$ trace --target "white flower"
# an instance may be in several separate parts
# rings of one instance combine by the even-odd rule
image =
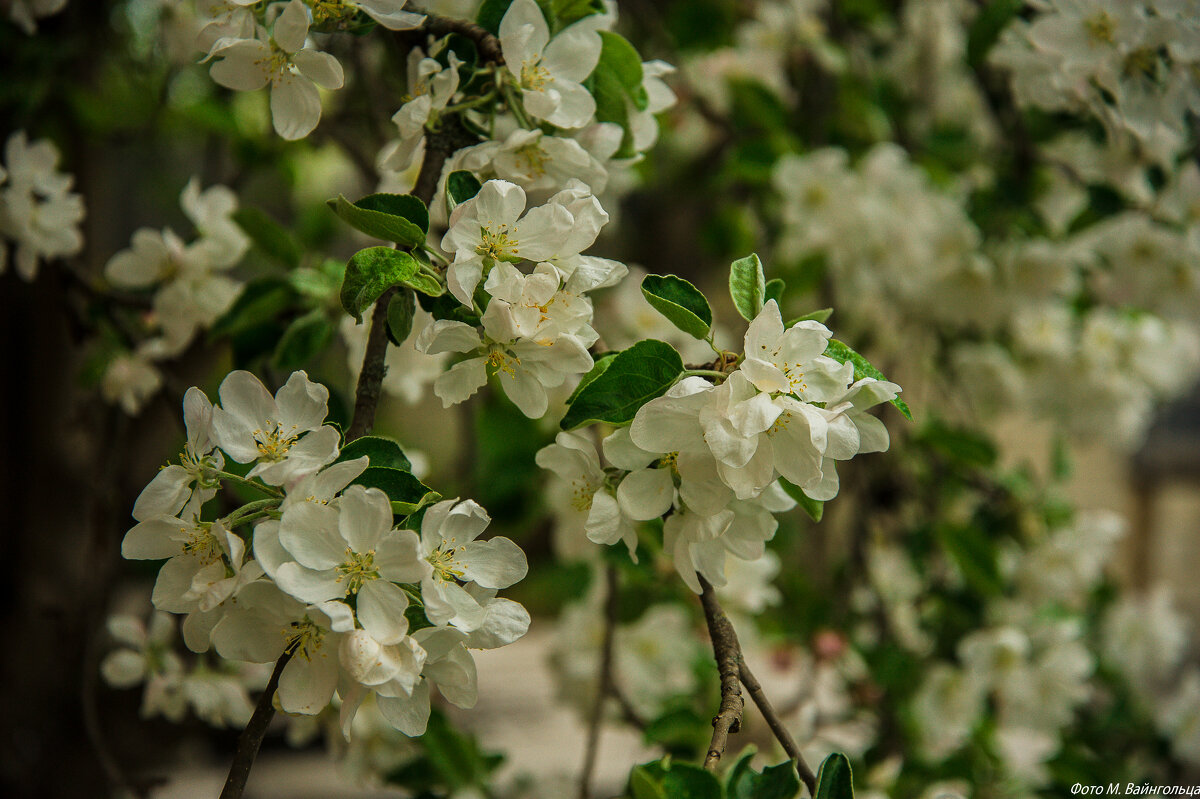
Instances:
[[[15,243],[15,265],[17,273],[28,282],[36,276],[39,259],[63,257],[76,254],[82,249],[83,240],[78,227],[85,214],[82,198],[70,191],[74,177],[56,171],[59,155],[57,148],[48,140],[40,140],[30,144],[24,131],[17,131],[8,138],[4,151],[6,170],[0,167],[0,236]],[[0,272],[6,267],[7,249],[0,246]]]
[[[547,22],[535,0],[514,0],[500,23],[499,36],[506,65],[521,89],[524,108],[533,116],[561,128],[580,128],[590,120],[596,109],[595,98],[580,84],[591,74],[599,59],[602,43],[596,29],[599,15],[582,19],[561,31],[551,40]]]
[[[443,110],[458,90],[459,82],[458,68],[461,63],[453,51],[448,52],[448,66],[444,68],[436,59],[425,57],[421,48],[415,48],[409,53],[407,70],[410,99],[393,115],[392,120],[399,130],[400,138],[386,147],[380,156],[380,164],[388,170],[403,171],[413,163],[414,157],[424,139],[425,126],[432,120],[436,120],[438,111]]]
[[[507,324],[502,331],[489,330],[486,326],[490,320],[485,320],[484,335],[465,323],[449,320],[438,320],[424,331],[417,341],[417,349],[431,355],[444,352],[480,353],[478,355],[459,362],[437,379],[434,391],[446,407],[466,400],[488,381],[488,369],[499,375],[501,385],[507,395],[527,417],[540,419],[546,412],[549,400],[546,389],[562,385],[567,376],[586,373],[594,364],[587,348],[596,338],[583,339],[571,334],[560,335],[550,340],[498,340],[492,335],[505,336],[512,330]]]
[[[416,534],[409,530],[393,530],[391,504],[381,490],[350,486],[334,505],[311,502],[296,503],[284,511],[278,530],[279,542],[293,559],[273,569],[272,576],[284,591],[307,603],[321,603],[336,600],[354,602],[356,618],[366,632],[382,645],[396,644],[403,640],[409,628],[405,613],[409,603],[406,593],[396,583],[416,582],[429,573],[429,568],[420,560]]]
[[[428,508],[422,521],[420,543],[421,555],[431,568],[420,584],[427,619],[437,626],[451,625],[468,634],[480,629],[487,618],[487,604],[460,583],[472,582],[483,589],[503,589],[523,579],[528,568],[525,556],[519,546],[506,537],[476,540],[491,521],[486,511],[472,500],[445,500]]]
[[[201,235],[191,243],[186,243],[169,228],[160,232],[143,227],[133,234],[130,248],[116,253],[105,266],[105,276],[114,285],[129,289],[157,288],[153,301],[154,319],[164,335],[143,344],[141,354],[155,358],[178,355],[189,345],[197,330],[208,327],[229,308],[241,290],[239,282],[221,273],[237,265],[249,247],[249,240],[232,219],[237,203],[236,195],[225,186],[213,186],[202,193],[194,177],[181,193],[181,205]]]
[[[136,500],[132,514],[137,521],[147,521],[154,518],[175,516],[196,496],[199,506],[216,495],[217,482],[206,475],[206,471],[223,469],[224,456],[216,450],[212,435],[212,423],[213,409],[210,401],[200,389],[191,386],[185,394],[183,404],[187,440],[178,465],[165,466],[146,487]]]
[[[182,664],[177,654],[170,650],[175,631],[175,622],[170,614],[156,610],[152,615],[149,627],[139,618],[126,615],[116,615],[108,617],[107,628],[110,636],[122,646],[107,654],[100,664],[100,671],[106,682],[116,688],[128,688],[160,675],[178,675],[182,670]]]
[[[1188,625],[1186,617],[1173,607],[1170,591],[1163,585],[1145,595],[1123,597],[1108,609],[1102,623],[1102,651],[1107,662],[1118,667],[1135,689],[1148,699],[1153,699],[1155,690],[1166,683],[1180,663],[1188,644]]]
[[[965,744],[983,713],[985,688],[972,674],[943,663],[937,663],[930,669],[912,701],[912,715],[918,726],[920,748],[925,756],[933,760],[942,760]]]
[[[329,89],[340,89],[344,82],[343,70],[335,58],[327,53],[304,47],[309,27],[308,11],[302,0],[291,0],[275,22],[271,36],[260,30],[255,38],[226,37],[214,42],[208,57],[220,58],[209,71],[216,83],[238,91],[253,91],[271,85],[270,103],[274,128],[282,138],[293,140],[305,137],[317,126],[321,113],[321,101],[317,86]]]
[[[833,396],[842,394],[853,378],[853,366],[848,363],[844,364],[824,355],[832,333],[823,325],[814,321],[800,321],[785,330],[778,304],[772,299],[766,302],[747,330],[744,341],[745,357],[739,368],[759,391],[767,393],[787,393],[809,402],[828,402]]]
[[[517,128],[501,141],[488,141],[461,151],[456,157],[458,168],[478,173],[489,171],[497,178],[520,185],[529,195],[544,197],[563,188],[572,180],[583,181],[595,195],[603,193],[608,182],[608,175],[603,165],[574,139],[549,135],[540,130]]]
[[[217,445],[238,463],[256,462],[247,477],[259,476],[270,485],[287,485],[333,461],[338,453],[339,434],[336,428],[322,423],[327,413],[328,389],[310,381],[304,371],[294,372],[273,398],[256,376],[240,369],[227,376],[219,388],[221,406],[213,409],[213,435]]]
[[[402,10],[408,0],[309,0],[315,23],[321,23],[327,20],[339,21],[353,18],[356,11],[361,10],[381,25],[392,30],[410,29],[421,25],[425,19],[424,15]]]
[[[123,352],[115,356],[109,363],[101,380],[101,393],[106,401],[120,406],[126,414],[133,416],[138,414],[148,399],[154,395],[162,387],[162,375],[150,360],[136,353]]]
[[[473,307],[473,294],[486,269],[501,261],[518,262],[522,260],[544,261],[556,256],[575,254],[562,252],[562,246],[572,230],[574,218],[561,204],[552,203],[535,207],[522,217],[526,204],[526,193],[518,186],[507,181],[493,180],[485,183],[475,197],[455,208],[450,221],[450,227],[441,242],[442,248],[455,254],[447,273],[447,285],[453,295],[466,306]]]

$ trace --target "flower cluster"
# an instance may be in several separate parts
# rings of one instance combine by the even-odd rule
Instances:
[[[519,185],[500,180],[486,181],[476,196],[456,207],[441,246],[454,255],[446,274],[448,289],[457,300],[480,315],[478,325],[447,319],[439,319],[422,331],[415,346],[428,355],[451,352],[468,354],[435,382],[435,392],[447,406],[464,401],[486,383],[489,371],[499,375],[504,392],[528,417],[539,418],[548,410],[547,389],[561,386],[569,376],[585,374],[594,364],[588,349],[599,338],[591,326],[593,306],[585,293],[617,283],[628,271],[622,263],[579,254],[592,245],[608,217],[587,186],[574,181],[547,202],[526,211],[526,195]],[[527,261],[536,264],[530,273],[521,272],[516,265]]]
[[[620,429],[603,440],[603,453],[611,468],[602,468],[595,446],[580,434],[565,433],[538,454],[538,464],[572,483],[572,504],[579,512],[588,539],[608,545],[622,541],[636,558],[639,522],[665,517],[664,547],[684,581],[699,594],[699,574],[715,585],[724,585],[726,557],[757,560],[778,526],[772,514],[790,510],[796,503],[778,481],[780,477],[811,500],[828,501],[839,492],[835,461],[888,448],[889,436],[881,421],[864,411],[898,396],[898,385],[866,376],[855,381],[853,365],[824,355],[832,333],[817,321],[800,321],[786,328],[775,300],[769,300],[749,326],[739,367],[716,384],[699,375],[686,376],[660,397],[641,406],[629,427]]]
[[[70,191],[74,176],[56,171],[60,153],[49,139],[30,143],[24,131],[17,131],[8,138],[4,151],[4,163],[0,167],[0,272],[4,271],[8,262],[8,249],[3,240],[8,239],[14,246],[13,261],[17,274],[26,281],[32,281],[36,275],[40,259],[58,258],[77,254],[83,248],[83,239],[78,227],[85,214],[82,197]]]
[[[530,618],[520,605],[495,594],[525,577],[526,559],[517,545],[505,538],[479,539],[491,520],[474,501],[446,500],[422,507],[430,495],[404,505],[405,522],[396,525],[397,498],[358,482],[371,467],[368,456],[339,459],[339,432],[325,423],[329,391],[296,371],[273,397],[250,372],[233,372],[222,382],[216,407],[195,387],[184,400],[188,439],[179,463],[164,468],[141,494],[133,512],[138,522],[126,536],[121,549],[125,558],[165,560],[154,588],[153,603],[158,610],[185,615],[183,637],[190,650],[203,653],[211,647],[225,660],[270,663],[288,654],[280,679],[279,703],[286,712],[315,715],[339,695],[343,730],[347,735],[357,707],[371,693],[385,719],[404,734],[421,735],[428,717],[431,684],[451,702],[469,708],[476,698],[475,666],[467,648],[496,648],[523,636]],[[205,510],[225,482],[265,495],[217,519],[206,518]],[[248,467],[243,477],[224,471],[226,458]]]

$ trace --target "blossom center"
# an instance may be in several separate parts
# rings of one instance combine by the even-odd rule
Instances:
[[[454,544],[455,539],[444,541],[432,552],[427,556],[427,560],[433,568],[435,575],[443,581],[453,581],[464,575],[463,565],[455,557],[456,552],[465,551],[465,546],[461,545],[456,548]]]
[[[311,3],[312,16],[314,24],[322,24],[328,21],[336,23],[345,23],[351,21],[357,12],[357,8],[353,4],[345,2],[345,0],[316,0]]]
[[[180,528],[180,532],[187,536],[182,545],[183,553],[198,557],[203,565],[214,563],[222,557],[222,551],[218,540],[211,532],[211,524],[197,523],[189,530],[185,528]]]
[[[347,559],[341,564],[335,567],[338,576],[336,582],[346,582],[348,594],[356,594],[368,582],[380,577],[374,563],[375,551],[371,550],[365,553],[358,553],[347,547],[345,552]]]
[[[487,360],[487,365],[499,372],[503,372],[515,378],[515,373],[516,367],[520,365],[520,360],[515,356],[511,355],[497,346],[491,350]]]
[[[311,660],[312,655],[319,651],[323,644],[325,632],[308,617],[306,616],[303,621],[291,623],[289,628],[285,629],[284,633],[287,643],[285,647],[306,660]]]
[[[589,511],[592,506],[595,493],[598,487],[585,478],[582,478],[571,481],[571,495],[570,504],[576,511],[583,512]]]
[[[517,159],[526,163],[526,176],[531,178],[537,176],[543,176],[546,172],[546,163],[549,159],[546,153],[535,143],[531,143],[522,147],[515,152]]]
[[[480,229],[480,243],[476,248],[476,253],[484,258],[496,261],[505,260],[518,254],[519,241],[509,236],[509,229],[507,224],[498,225],[494,232],[491,223]]]
[[[523,89],[541,92],[545,91],[545,86],[553,80],[548,69],[540,65],[540,59],[529,59],[522,62],[520,73],[520,82]]]
[[[278,462],[284,460],[288,452],[298,439],[299,433],[295,425],[285,430],[280,422],[272,423],[270,419],[266,420],[267,430],[257,429],[252,434],[261,458],[271,462]]]

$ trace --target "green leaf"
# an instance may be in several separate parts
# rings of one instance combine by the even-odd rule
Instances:
[[[612,361],[619,353],[618,351],[611,351],[605,353],[594,360],[594,365],[588,373],[584,375],[579,384],[567,399],[566,404],[572,404],[583,389],[606,371]]]
[[[794,763],[790,760],[773,766],[766,766],[759,777],[752,799],[793,799],[799,793],[801,785]]]
[[[780,305],[782,295],[786,287],[785,281],[780,278],[775,278],[766,282],[764,290],[764,302],[774,299]]]
[[[643,295],[651,305],[682,331],[697,339],[705,339],[709,334],[712,322],[712,312],[706,297],[688,281],[673,275],[647,275],[643,280],[641,286]]]
[[[918,441],[952,460],[969,466],[988,467],[994,464],[998,458],[997,446],[985,435],[973,430],[948,426],[939,419],[934,418],[927,421],[917,436]]]
[[[784,478],[780,478],[780,484],[787,494],[794,499],[797,503],[809,516],[815,522],[820,522],[823,516],[824,501],[812,499],[799,487]]]
[[[396,468],[371,466],[352,483],[366,487],[381,489],[389,498],[395,515],[409,515],[424,506],[440,499],[441,495],[424,484],[408,471]]]
[[[865,358],[847,345],[835,339],[831,339],[824,354],[842,363],[851,362],[854,368],[854,377],[855,381],[868,377],[885,382],[886,377]],[[910,422],[913,418],[907,405],[903,399],[896,397],[890,401]]]
[[[641,58],[637,50],[624,37],[609,31],[598,31],[602,41],[602,48],[598,63],[607,66],[631,95],[642,86],[643,79],[643,70]]]
[[[498,35],[501,22],[513,0],[484,0],[476,15],[476,24],[494,35]]]
[[[428,210],[420,199],[409,195],[379,193],[368,195],[353,203],[349,202],[343,194],[327,202],[337,215],[357,230],[379,239],[395,242],[405,247],[417,247],[424,243],[429,224]]]
[[[560,424],[562,429],[569,430],[593,422],[623,425],[631,421],[639,408],[650,400],[662,395],[681,377],[683,370],[682,358],[671,346],[663,342],[651,339],[642,341],[619,353],[609,364],[607,368],[578,393]]]
[[[451,173],[446,179],[446,193],[448,210],[452,211],[455,207],[472,198],[481,190],[481,183],[472,172],[464,170],[458,170]]]
[[[636,766],[631,772],[629,782],[629,791],[633,799],[669,799],[662,785],[661,779],[656,777],[644,766]]]
[[[956,563],[964,579],[983,596],[998,596],[1004,588],[997,557],[997,548],[995,542],[984,531],[973,525],[961,524],[941,524],[936,529],[936,536],[940,544]]]
[[[843,753],[833,753],[826,758],[820,767],[817,776],[817,787],[814,799],[853,799],[852,773],[849,761]]]
[[[394,345],[398,346],[406,340],[411,332],[415,310],[415,296],[412,290],[405,288],[393,295],[388,305],[387,312],[387,332],[390,342]]]
[[[343,308],[358,321],[362,322],[362,312],[368,308],[390,287],[410,280],[419,271],[419,264],[409,253],[383,246],[378,246],[362,250],[354,254],[349,261],[340,291],[340,298]]]
[[[670,799],[722,799],[723,793],[721,784],[713,773],[693,764],[680,762],[674,762],[663,776],[662,787],[666,796]]]
[[[559,28],[564,27],[585,17],[604,12],[605,8],[603,0],[549,0],[550,9],[558,24]]]
[[[733,262],[731,266],[729,284],[731,297],[738,312],[744,319],[751,321],[758,315],[764,302],[765,290],[765,280],[761,262],[756,253]]]
[[[260,209],[250,206],[243,206],[233,213],[233,219],[261,251],[291,269],[297,268],[302,256],[301,248],[288,231]]]
[[[248,283],[228,311],[215,321],[209,331],[209,340],[234,336],[260,327],[292,308],[296,300],[296,294],[286,280],[278,278],[262,278]]]
[[[365,455],[369,458],[369,467],[384,467],[406,471],[411,471],[411,463],[404,453],[398,442],[385,437],[368,435],[360,437],[344,445],[341,449],[335,463],[343,462],[356,459]]]
[[[795,324],[802,321],[815,321],[823,324],[829,319],[833,312],[833,308],[824,308],[809,313],[796,318],[787,322],[785,326],[789,328]]]
[[[751,744],[746,746],[735,762],[726,773],[725,778],[726,796],[730,799],[753,799],[753,791],[758,776],[751,766],[751,762],[757,750],[755,745]]]
[[[629,119],[629,93],[618,76],[610,66],[599,63],[593,72],[584,84],[592,94],[596,102],[596,117],[598,121],[614,123],[622,127],[624,134],[614,158],[628,158],[636,155]]]
[[[273,355],[273,365],[284,372],[290,372],[302,367],[327,346],[333,337],[333,327],[324,309],[317,309],[295,320],[289,325],[280,339]]]

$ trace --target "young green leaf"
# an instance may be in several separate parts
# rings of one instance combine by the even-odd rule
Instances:
[[[342,307],[358,321],[362,320],[362,313],[390,287],[410,280],[419,271],[419,265],[409,253],[382,246],[378,246],[362,250],[354,254],[348,262],[340,293]]]
[[[386,494],[391,502],[393,513],[397,515],[407,515],[430,503],[440,500],[441,495],[425,485],[407,470],[380,466],[370,466],[352,483],[370,488],[378,488]]]
[[[766,282],[764,290],[764,302],[774,299],[780,305],[782,295],[786,287],[785,281],[779,278],[775,278]]]
[[[250,206],[243,206],[233,213],[233,219],[250,238],[254,245],[264,253],[290,269],[294,269],[300,264],[302,253],[300,247],[288,231],[260,209]]]
[[[398,346],[406,340],[411,332],[415,310],[415,295],[411,289],[404,288],[393,295],[388,305],[387,312],[387,332],[389,340],[392,344]]]
[[[333,327],[324,309],[317,309],[296,319],[289,325],[280,339],[274,353],[273,360],[274,366],[284,372],[290,372],[302,367],[327,346],[333,336]]]
[[[853,799],[852,773],[849,761],[844,754],[835,752],[827,757],[820,766],[817,777],[817,787],[814,799]]]
[[[709,334],[712,322],[712,312],[706,297],[688,281],[673,275],[647,275],[643,280],[641,286],[643,294],[650,304],[677,327],[694,338],[705,339]]]
[[[642,405],[666,392],[684,373],[681,356],[668,344],[655,340],[644,340],[621,352],[612,359],[607,368],[577,394],[560,424],[562,429],[568,430],[593,422],[621,425],[629,423]]]
[[[629,793],[633,799],[668,799],[660,779],[655,776],[643,766],[636,766],[631,772],[629,782]]]
[[[598,63],[603,64],[611,69],[620,82],[631,94],[642,86],[643,78],[643,70],[641,57],[635,48],[624,37],[609,31],[599,31],[602,42],[602,48]]]
[[[786,493],[797,502],[798,506],[802,508],[814,522],[820,522],[823,516],[824,502],[810,498],[804,493],[802,489],[784,478],[780,478],[780,484]]]
[[[815,321],[823,324],[829,319],[833,312],[833,308],[825,308],[814,311],[791,320],[786,323],[786,327],[790,327],[801,321]]]
[[[883,381],[887,378],[865,358],[847,345],[837,339],[831,339],[824,354],[842,363],[851,362],[854,368],[854,380],[859,380],[868,377]],[[896,397],[890,401],[902,414],[905,418],[911,421],[913,417],[909,408],[903,399]]]
[[[765,280],[761,262],[756,253],[733,262],[731,266],[729,284],[731,297],[738,312],[744,319],[751,321],[758,315],[765,301]]]
[[[584,375],[579,384],[567,399],[566,404],[570,405],[584,388],[605,372],[613,360],[619,353],[613,350],[595,358],[593,367],[589,372]]]
[[[448,210],[452,212],[454,208],[472,198],[480,191],[481,184],[477,177],[470,171],[458,170],[451,173],[446,180],[446,194]]]
[[[384,467],[406,471],[411,471],[411,464],[398,443],[391,439],[380,436],[363,436],[344,445],[341,449],[335,463],[352,460],[364,456],[369,457],[369,467]]]
[[[712,772],[694,764],[683,762],[673,762],[663,776],[662,787],[666,796],[672,799],[723,799],[723,792],[721,784]]]
[[[409,195],[379,193],[368,195],[353,203],[341,195],[327,202],[338,216],[356,229],[378,239],[395,242],[403,247],[417,247],[424,243],[429,224],[428,210],[420,199]]]

